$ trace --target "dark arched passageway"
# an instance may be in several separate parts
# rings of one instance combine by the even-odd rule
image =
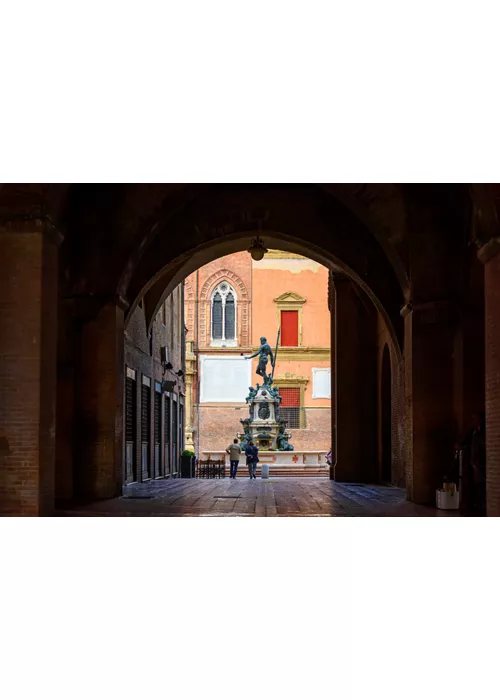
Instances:
[[[85,497],[102,498],[119,494],[123,477],[123,399],[124,377],[123,338],[125,318],[141,299],[150,321],[168,290],[209,257],[217,257],[235,246],[241,251],[256,232],[274,245],[302,252],[342,275],[374,303],[388,330],[396,357],[391,366],[393,443],[404,448],[404,471],[409,500],[431,504],[453,444],[458,402],[469,405],[470,370],[456,353],[457,337],[463,330],[463,314],[470,296],[464,278],[464,254],[476,244],[484,267],[486,377],[496,376],[500,341],[496,329],[500,227],[494,186],[426,185],[4,185],[0,193],[1,238],[0,292],[5,308],[1,318],[2,359],[5,367],[1,384],[0,443],[4,465],[0,487],[5,510],[37,514],[51,511],[55,499],[55,467],[72,463]],[[494,381],[485,382],[488,431],[488,506],[490,514],[500,512],[500,464],[497,457],[496,405],[500,400]],[[37,439],[23,448],[24,435],[37,435]],[[481,312],[469,308],[471,319]],[[28,349],[25,337],[35,339]],[[59,417],[55,419],[56,391]]]

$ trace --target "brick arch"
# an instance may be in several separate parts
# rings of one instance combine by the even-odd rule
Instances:
[[[191,283],[187,277],[184,281],[185,295],[185,299],[186,297],[188,301],[194,301],[194,291]]]
[[[187,340],[194,340],[195,336],[194,332],[195,318],[195,297],[193,287],[190,281],[186,278],[184,282],[185,317],[185,322],[188,330],[187,335]]]
[[[224,268],[211,275],[205,282],[202,287],[200,294],[200,301],[205,301],[209,300],[213,289],[224,279],[232,283],[238,293],[238,301],[248,301],[248,292],[244,283],[237,274],[226,268]]]
[[[238,296],[237,305],[238,310],[237,317],[237,336],[239,340],[239,345],[243,347],[249,346],[250,342],[250,328],[249,295],[246,286],[242,280],[237,274],[226,268],[223,268],[210,276],[203,285],[200,291],[200,315],[199,319],[200,327],[200,338],[205,339],[205,344],[210,345],[210,312],[211,296],[214,289],[221,281],[226,280],[233,286]]]

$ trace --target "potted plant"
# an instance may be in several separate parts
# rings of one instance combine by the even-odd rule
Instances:
[[[184,450],[181,455],[180,474],[181,478],[194,478],[195,468],[195,453],[190,450]]]

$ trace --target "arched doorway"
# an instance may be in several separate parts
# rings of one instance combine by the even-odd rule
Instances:
[[[113,313],[115,299],[126,308],[116,316],[117,343],[109,346],[109,355],[116,365],[116,387],[123,383],[123,367],[120,356],[123,352],[118,324],[124,320],[126,333],[132,328],[135,310],[140,304],[142,317],[140,324],[149,335],[162,304],[184,280],[202,266],[235,253],[248,251],[258,236],[267,248],[304,256],[341,275],[345,293],[342,297],[356,313],[343,315],[343,323],[338,324],[338,334],[347,331],[357,352],[349,353],[349,343],[344,343],[343,364],[338,370],[343,377],[356,377],[354,382],[336,403],[350,425],[343,433],[351,436],[347,445],[337,442],[337,451],[345,471],[339,473],[339,463],[334,474],[335,480],[372,483],[379,478],[377,461],[377,342],[371,342],[368,358],[362,331],[363,319],[369,318],[370,338],[375,339],[377,322],[387,327],[391,351],[401,361],[403,326],[401,314],[405,291],[384,249],[365,226],[323,194],[306,187],[293,190],[261,187],[254,189],[220,187],[204,193],[176,211],[168,220],[159,220],[137,255],[131,255],[109,305],[109,314]],[[117,477],[122,449],[119,434],[113,455],[116,469],[106,471],[106,490],[89,474],[87,494],[101,498],[122,488]],[[121,402],[114,417],[108,412],[102,419],[109,434],[116,434],[115,426],[121,425]],[[109,323],[102,312],[92,327],[103,337],[109,337]],[[83,444],[75,462],[81,472],[93,457]],[[244,300],[240,288],[228,279],[235,292],[235,321],[239,322],[241,304]],[[108,369],[105,374],[91,377],[95,393],[101,393],[110,374]],[[168,433],[161,420],[153,422],[146,418],[151,423],[150,436],[158,436]],[[370,366],[369,383],[359,380],[366,366]],[[359,448],[351,449],[363,434],[364,454]],[[96,345],[85,326],[90,351]],[[92,363],[79,377],[87,377],[96,365]],[[156,377],[151,383],[151,393],[156,392]],[[336,386],[330,395],[336,396],[341,388]],[[148,451],[154,441],[147,436]],[[178,372],[179,362],[174,362],[174,371]],[[161,475],[162,468],[154,471],[155,476]],[[356,411],[345,410],[355,404]]]
[[[386,484],[391,482],[392,445],[391,394],[391,375],[390,352],[387,344],[385,344],[382,356],[381,379],[381,400],[380,404],[381,408],[381,481]]]

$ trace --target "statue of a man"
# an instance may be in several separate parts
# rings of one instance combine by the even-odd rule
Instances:
[[[267,339],[264,337],[260,337],[261,346],[257,352],[250,356],[245,356],[245,359],[251,359],[259,355],[259,360],[256,372],[258,375],[264,378],[264,385],[269,385],[271,377],[265,373],[269,356],[272,367],[274,364],[274,359],[271,347],[267,343]]]

